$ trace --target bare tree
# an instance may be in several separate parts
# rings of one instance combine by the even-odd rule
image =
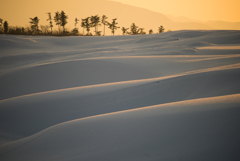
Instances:
[[[103,36],[105,36],[105,25],[108,25],[108,22],[106,20],[108,17],[105,15],[103,15],[102,18],[102,23],[104,26],[104,32]]]
[[[56,25],[58,25],[58,28],[60,34],[60,25],[61,23],[60,18],[60,14],[57,10],[57,12],[55,12],[54,20],[56,23]]]
[[[41,25],[40,27],[43,34],[48,34],[48,33],[50,26],[47,25],[43,26],[45,25]],[[52,34],[52,31],[51,32]]]
[[[95,27],[95,35],[97,35],[98,29],[99,24],[100,26],[100,17],[97,16],[99,15],[94,15],[96,16],[91,16],[90,20],[91,18],[91,27]]]
[[[83,36],[84,34],[85,23],[85,19],[82,19],[81,26],[83,29]]]
[[[0,18],[0,32],[2,32],[3,19]]]
[[[149,34],[153,34],[153,30],[151,28],[149,31]]]
[[[40,20],[39,21],[38,17],[34,17],[36,18],[30,18],[31,22],[30,20],[31,28],[33,33],[39,33],[40,30],[39,29],[38,24]]]
[[[75,19],[75,29],[77,25],[77,24],[79,20],[76,18]]]
[[[6,20],[4,23],[4,33],[7,33],[8,31],[8,22]]]
[[[64,11],[61,11],[60,16],[60,24],[63,28],[63,32],[65,32],[65,26],[68,22],[67,21],[68,17]]]
[[[144,28],[139,28],[139,34],[143,34],[142,35],[147,33],[145,31],[144,33]]]
[[[72,32],[74,35],[78,34],[78,30],[77,25],[79,20],[76,18],[75,19],[75,27],[72,31]]]
[[[134,24],[136,23],[132,23],[131,27],[130,28],[130,32],[133,36],[134,35],[138,34],[139,28],[138,30],[139,27]]]
[[[127,30],[130,28],[121,27],[123,28],[121,29],[123,33],[123,35],[127,34]]]
[[[162,25],[158,28],[159,33],[163,33],[165,29]]]
[[[113,37],[114,35],[115,31],[117,28],[121,28],[116,26],[118,23],[116,22],[117,18],[114,19],[113,19],[112,23],[108,23],[108,27],[112,30]]]
[[[90,27],[91,29],[90,17],[86,17],[88,18],[82,19],[82,26],[84,26],[84,29],[85,27],[88,33],[89,36]]]
[[[51,21],[48,23],[50,23],[51,33],[52,35],[52,27],[53,27],[52,23],[51,12],[47,13],[49,17],[47,20],[47,21]]]

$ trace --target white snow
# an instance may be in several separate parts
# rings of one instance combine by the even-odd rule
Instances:
[[[0,35],[0,161],[18,160],[31,161],[36,160],[53,161],[80,160],[89,161],[102,160],[106,161],[119,160],[130,161],[149,160],[153,161],[158,160],[216,160],[220,161],[240,159],[240,68],[240,31],[189,31],[185,30],[159,34],[132,36],[80,37],[57,37]]]

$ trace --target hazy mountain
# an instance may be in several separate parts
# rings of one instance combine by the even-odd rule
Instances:
[[[163,14],[145,9],[124,4],[117,2],[106,0],[67,0],[69,1],[62,0],[58,0],[56,4],[47,0],[38,1],[28,0],[22,0],[16,2],[12,0],[7,0],[1,5],[3,9],[0,10],[0,14],[2,19],[8,21],[10,26],[16,26],[14,25],[23,26],[29,25],[29,17],[34,18],[32,17],[38,16],[40,20],[40,25],[48,25],[46,12],[51,12],[54,18],[54,12],[64,10],[69,17],[68,21],[67,28],[74,28],[74,20],[77,16],[78,19],[85,18],[89,16],[97,14],[101,16],[104,14],[108,16],[108,21],[110,21],[114,18],[117,18],[117,21],[120,27],[129,27],[134,22],[138,26],[145,28],[146,33],[150,28],[156,33],[159,26],[162,25],[168,30],[195,29],[234,29],[240,25],[233,24],[229,25],[221,23],[209,23],[211,22],[205,24],[197,21],[182,17],[177,17],[178,22],[172,18]],[[111,34],[110,30],[106,28],[106,34]],[[121,34],[121,30],[119,28],[116,34]],[[79,22],[78,27],[82,31]],[[100,26],[100,31],[102,28]]]
[[[168,14],[165,15],[170,19],[175,22],[193,22],[202,23],[202,21],[196,20],[183,16],[175,16]]]
[[[240,22],[232,22],[216,21],[209,21],[205,23],[207,25],[213,28],[220,29],[229,29],[236,30],[240,30]]]
[[[171,14],[166,14],[167,17],[174,22],[187,23],[191,23],[193,26],[194,22],[196,26],[198,22],[199,25],[205,25],[209,27],[209,28],[216,29],[224,29],[239,30],[240,28],[240,22],[232,22],[216,21],[210,21],[204,22],[197,20],[191,19],[187,17],[181,16],[178,17],[170,15]]]

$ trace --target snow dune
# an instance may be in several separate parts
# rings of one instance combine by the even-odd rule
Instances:
[[[136,36],[76,37],[41,37],[0,35],[0,125],[0,160],[87,160],[91,161],[100,160],[240,160],[240,138],[240,48],[240,31],[177,31],[159,34]]]

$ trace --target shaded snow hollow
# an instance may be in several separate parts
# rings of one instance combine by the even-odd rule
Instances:
[[[240,160],[240,69],[240,31],[189,31],[185,30],[159,34],[132,36],[78,37],[57,37],[0,35],[0,161],[20,160],[29,161],[41,160],[48,161],[77,161],[81,160],[88,161],[102,160],[107,161],[157,161],[161,160],[168,161],[182,160],[186,161],[199,160],[213,161],[214,160],[223,161],[227,160],[236,161]]]

